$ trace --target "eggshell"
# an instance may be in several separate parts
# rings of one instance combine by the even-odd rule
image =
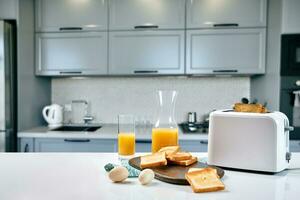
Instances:
[[[116,182],[121,182],[127,179],[129,174],[128,170],[124,167],[122,166],[118,166],[116,167],[109,172],[108,177],[109,177],[111,181]]]
[[[142,171],[141,172],[138,178],[141,184],[144,185],[150,184],[154,178],[155,174],[154,174],[153,170],[149,169],[146,169]]]

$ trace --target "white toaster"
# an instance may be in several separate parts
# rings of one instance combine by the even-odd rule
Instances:
[[[248,113],[234,112],[231,110],[220,110],[211,113],[210,116],[209,132],[208,147],[208,164],[229,168],[274,173],[279,172],[287,168],[291,157],[289,150],[289,132],[294,128],[289,126],[289,121],[285,114],[280,112],[260,113]]]

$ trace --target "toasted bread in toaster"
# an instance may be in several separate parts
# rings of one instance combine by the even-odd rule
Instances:
[[[171,161],[170,159],[168,163],[176,165],[187,166],[191,165],[197,162],[198,161],[197,157],[192,157],[191,159],[178,161]]]
[[[149,155],[143,156],[141,158],[140,166],[142,169],[147,168],[163,166],[167,165],[166,155],[165,152],[160,152]]]
[[[195,170],[191,170],[191,172],[186,173],[185,176],[187,180],[190,184],[192,188],[195,193],[207,192],[211,192],[216,191],[223,190],[225,187],[221,180],[219,178],[217,174],[216,175],[216,170],[211,168],[203,168],[205,169]]]
[[[267,109],[261,104],[250,104],[236,103],[234,106],[234,111],[237,112],[242,112],[259,113],[266,113],[267,111]]]
[[[168,160],[171,161],[179,161],[188,160],[192,158],[192,155],[188,152],[179,152],[172,154],[167,157]]]
[[[180,149],[180,147],[178,146],[169,146],[161,148],[158,152],[165,152],[167,157],[173,154],[178,152]]]

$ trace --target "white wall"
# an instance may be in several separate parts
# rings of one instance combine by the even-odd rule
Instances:
[[[181,77],[145,77],[141,78],[123,77],[113,78],[88,78],[84,79],[56,78],[52,78],[52,103],[67,104],[76,99],[83,99],[88,100],[91,104],[92,115],[96,117],[96,122],[107,123],[116,122],[118,113],[129,113],[141,116],[152,116],[156,108],[155,91],[159,89],[174,89],[179,92],[176,109],[176,116],[177,122],[186,121],[187,112],[196,111],[199,117],[208,112],[214,109],[230,108],[233,103],[238,101],[243,97],[249,97],[250,93],[250,81],[248,77],[242,77],[220,78],[213,77],[207,78],[198,77],[193,78]]]

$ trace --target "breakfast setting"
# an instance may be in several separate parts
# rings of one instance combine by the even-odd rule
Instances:
[[[300,200],[300,0],[0,0],[0,200],[205,200]]]
[[[293,131],[293,127],[289,126],[288,118],[282,113],[268,111],[265,105],[255,102],[250,103],[247,98],[242,98],[241,102],[235,103],[231,109],[213,111],[209,117],[210,122],[209,133],[208,154],[201,156],[197,153],[193,153],[186,151],[180,147],[178,140],[178,128],[174,119],[176,91],[158,91],[159,107],[157,119],[155,125],[152,129],[152,152],[139,153],[135,154],[135,136],[134,117],[131,115],[118,115],[118,127],[118,164],[107,163],[104,167],[106,174],[106,180],[114,184],[128,185],[131,182],[139,182],[142,192],[144,187],[159,187],[152,182],[155,180],[168,184],[176,190],[176,184],[190,188],[185,190],[189,193],[199,194],[199,199],[205,193],[227,194],[233,191],[225,184],[235,177],[230,175],[235,172],[261,176],[263,173],[266,177],[282,175],[290,167],[291,155],[286,145],[289,138],[289,132]],[[255,151],[247,147],[248,143],[255,144],[258,149],[260,144],[265,145],[260,150],[258,155],[254,158]],[[266,123],[266,126],[256,126],[260,123]],[[277,149],[273,157],[270,152]],[[228,138],[235,138],[235,141],[228,140]],[[275,140],[270,139],[275,136]]]

